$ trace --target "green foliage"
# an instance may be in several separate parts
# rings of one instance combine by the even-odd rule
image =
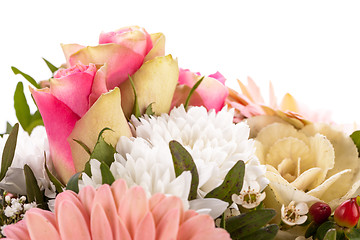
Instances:
[[[199,177],[196,166],[191,155],[189,153],[180,143],[174,140],[173,140],[169,142],[169,146],[171,153],[173,161],[176,177],[177,177],[182,174],[182,172],[186,171],[190,171],[192,176],[191,186],[189,195],[188,200],[191,200],[196,199],[197,195],[197,190],[199,182]]]
[[[138,118],[142,115],[141,114],[138,101],[137,96],[137,95],[134,83],[131,77],[129,75],[129,80],[131,84],[134,94],[134,104],[132,114],[137,118]]]
[[[323,223],[318,227],[318,228],[316,232],[315,237],[318,239],[322,239],[320,240],[324,239],[325,236],[330,229],[334,229],[336,226],[335,222],[331,221],[327,221]]]
[[[245,171],[245,166],[244,162],[240,160],[240,161],[237,162],[227,174],[222,184],[218,187],[214,189],[205,196],[205,198],[216,198],[227,202],[232,205],[232,200],[231,198],[232,194],[239,194],[242,188]]]
[[[336,229],[332,228],[328,230],[325,235],[323,239],[324,240],[336,240],[336,238],[337,234]]]
[[[59,68],[54,66],[54,65],[44,58],[42,58],[45,62],[48,67],[52,73],[56,72]]]
[[[50,181],[54,184],[55,187],[57,192],[59,193],[63,192],[63,188],[65,188],[65,187],[61,182],[61,181],[56,178],[49,170],[46,163],[46,154],[45,157],[45,161],[44,165],[45,169]]]
[[[19,123],[15,124],[5,144],[2,155],[1,169],[0,174],[0,182],[6,175],[6,173],[8,169],[11,165],[14,157],[17,141],[18,132],[19,128]]]
[[[43,125],[42,117],[41,116],[39,112],[40,111],[37,111],[33,114],[30,113],[30,109],[25,96],[24,91],[23,84],[22,82],[18,82],[14,95],[14,106],[16,115],[19,122],[23,129],[26,131],[30,134],[32,132],[33,128],[39,125]]]
[[[360,130],[356,131],[354,131],[350,136],[357,148],[359,156],[360,158]]]
[[[46,209],[47,207],[45,202],[44,201],[44,195],[42,191],[40,189],[37,183],[37,181],[33,172],[30,167],[26,164],[24,166],[24,170],[26,185],[27,197],[29,202],[31,202],[35,201],[37,204],[37,206],[43,209]]]
[[[360,238],[360,229],[358,228],[352,228],[351,230],[345,233],[346,237],[350,240],[359,240]]]
[[[150,103],[147,107],[145,113],[146,115],[151,116],[155,115],[155,113],[152,108],[153,103]]]
[[[236,216],[231,217],[226,220],[226,229],[230,234],[232,239],[257,239],[255,240],[264,239],[273,239],[277,233],[279,227],[275,224],[266,226],[267,223],[276,215],[276,211],[272,209],[259,209],[261,210],[252,211]]]
[[[102,162],[101,161],[100,168],[100,169],[102,177],[102,184],[107,184],[111,185],[115,180],[115,179],[112,173],[111,172],[109,167],[106,163]]]
[[[71,190],[75,192],[76,193],[80,192],[79,191],[78,183],[79,179],[80,178],[82,173],[81,172],[77,172],[79,173],[74,174],[69,180],[66,187],[67,190]]]
[[[108,167],[110,167],[113,161],[114,162],[115,161],[114,156],[114,155],[116,152],[115,148],[110,144],[106,143],[102,135],[106,130],[114,131],[109,128],[105,128],[103,129],[102,129],[98,136],[98,138],[97,142],[94,147],[94,149],[90,155],[90,159],[96,159],[107,164]]]
[[[185,109],[187,109],[189,104],[190,99],[194,92],[198,87],[201,83],[203,81],[204,77],[201,78],[201,79],[197,81],[193,87],[192,87],[186,100],[184,106]]]
[[[24,73],[15,67],[12,66],[11,68],[13,72],[15,75],[19,74],[23,76],[26,80],[36,88],[39,89],[41,88],[39,84],[30,76],[29,75]]]

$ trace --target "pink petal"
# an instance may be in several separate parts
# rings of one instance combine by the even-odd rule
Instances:
[[[154,206],[151,211],[153,214],[156,226],[157,225],[158,225],[167,213],[172,209],[179,209],[181,214],[180,217],[181,220],[183,217],[182,212],[183,214],[183,204],[180,198],[173,196],[171,196],[169,197],[164,198],[155,205]]]
[[[136,232],[136,230],[143,219],[149,211],[148,201],[146,195],[144,191],[141,187],[137,186],[129,189],[127,192],[124,200],[119,208],[118,213],[120,217],[124,222],[131,236],[134,237]]]
[[[84,207],[88,215],[89,216],[90,216],[93,203],[93,202],[95,195],[95,190],[94,188],[90,186],[87,186],[82,189],[81,190],[78,195],[79,200],[80,200]]]
[[[220,82],[213,78],[207,77],[205,77],[202,82],[196,90],[197,92],[201,97],[204,103],[205,107],[209,110],[211,109],[215,109],[215,111],[219,111],[223,108],[225,101],[225,100],[228,95],[228,89]]]
[[[103,239],[110,240],[114,239],[113,236],[113,230],[110,224],[109,220],[106,215],[105,211],[101,205],[99,204],[95,204],[92,211],[91,218],[91,234],[94,240],[95,239]]]
[[[121,204],[126,192],[127,192],[127,185],[125,181],[121,179],[117,179],[111,186],[111,188],[113,196],[117,209],[118,210]]]
[[[71,55],[75,53],[81,49],[85,47],[84,46],[77,44],[61,44],[62,49],[66,59],[67,65],[69,68],[70,66],[69,59]]]
[[[8,225],[2,230],[7,238],[8,239],[18,239],[25,240],[30,239],[25,220],[23,220],[14,224]]]
[[[174,208],[175,209],[168,210],[166,214],[162,217],[160,221],[157,225],[156,227],[157,235],[157,240],[161,240],[176,239],[178,234],[180,219],[182,209],[178,209]]]
[[[107,66],[105,63],[96,73],[94,80],[89,98],[89,107],[91,107],[102,94],[108,92],[108,90],[106,84],[106,78]]]
[[[33,208],[26,212],[25,217],[26,224],[28,228],[29,234],[31,239],[43,240],[47,240],[51,239],[54,240],[61,240],[60,236],[56,227],[55,218],[54,214],[51,212],[36,208]]]
[[[66,76],[62,76],[58,78],[54,78],[50,80],[50,91],[57,99],[61,101],[69,107],[75,113],[80,117],[82,117],[86,113],[89,108],[89,97],[93,83],[94,77],[97,70],[95,64],[90,64],[87,70],[83,72],[77,72]]]
[[[153,217],[151,213],[149,211],[148,213],[143,219],[139,225],[136,231],[135,235],[134,240],[145,240],[143,239],[150,240],[155,240],[155,238],[157,235],[157,230],[155,227],[155,225]],[[166,238],[169,239],[171,238]]]
[[[223,84],[224,86],[225,84],[226,78],[219,72],[217,70],[217,72],[208,76],[209,77],[211,77],[217,80]]]
[[[102,208],[110,224],[110,228],[112,229],[114,239],[118,239],[120,234],[116,224],[117,222],[118,214],[117,216],[117,211],[115,203],[110,186],[106,184],[104,184],[99,187],[96,192],[95,195],[93,203],[94,206],[100,205]],[[92,213],[92,216],[97,216]]]
[[[63,199],[58,205],[56,209],[57,210],[56,215],[58,225],[60,234],[62,239],[72,240],[70,239],[79,240],[86,240],[91,239],[89,228],[89,219],[85,217],[82,210],[78,208],[76,203],[70,200]]]
[[[144,56],[139,54],[128,48],[124,46],[116,44],[111,43],[92,47],[87,47],[80,50],[74,54],[70,57],[69,61],[72,66],[78,63],[81,63],[85,65],[92,63],[99,65],[107,64],[107,76],[106,85],[108,90],[114,89],[116,87],[126,80],[127,80],[129,75],[132,75],[139,69],[143,62]]]
[[[159,193],[155,194],[149,199],[149,207],[152,212],[154,208],[165,198],[167,197],[163,194]]]
[[[214,220],[208,215],[197,215],[190,218],[186,221],[180,226],[178,239],[180,240],[191,239],[198,234],[202,237],[204,233],[208,232],[213,233],[215,229],[214,222]],[[208,238],[202,238],[205,239],[225,239],[223,238],[217,238],[212,237]]]
[[[179,72],[179,81],[178,79],[179,84],[184,85],[190,86],[191,87],[196,83],[197,79],[197,75],[191,72],[190,70],[186,69],[181,69],[180,67]]]
[[[64,201],[68,201],[72,202],[75,206],[81,213],[84,217],[88,226],[89,226],[89,220],[88,220],[90,215],[88,214],[87,210],[81,201],[76,193],[72,191],[68,190],[67,190],[63,192],[59,194],[58,194],[55,200],[55,213],[58,218],[59,213],[60,215],[61,213],[59,207],[62,202]],[[88,193],[92,191],[90,190],[86,192]],[[89,197],[92,195],[88,196]]]
[[[102,33],[100,34],[99,43],[101,44],[114,43],[119,44],[131,49],[135,52],[144,56],[151,50],[153,46],[151,38],[144,28],[141,28],[137,26],[133,26],[131,27],[126,27],[118,30],[114,32]]]
[[[30,90],[35,100],[43,119],[49,141],[51,157],[55,168],[62,181],[66,183],[70,177],[76,173],[71,153],[70,145],[67,141],[67,139],[74,127],[76,122],[79,118],[74,112],[63,103],[54,97],[49,91],[49,89],[37,90]]]

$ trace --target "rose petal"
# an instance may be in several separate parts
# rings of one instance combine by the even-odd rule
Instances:
[[[178,66],[177,61],[173,59],[171,55],[168,55],[163,57],[157,57],[143,64],[141,67],[132,77],[137,94],[140,112],[144,113],[149,104],[153,103],[152,108],[155,114],[168,113],[170,109],[172,97],[173,97],[178,78]],[[122,95],[123,109],[126,117],[130,117],[134,102],[134,94],[131,86],[130,81],[125,81],[120,87]]]
[[[107,64],[107,89],[110,90],[115,88],[128,79],[128,76],[134,74],[139,68],[142,64],[145,56],[139,54],[128,48],[124,46],[110,43],[91,47],[89,46],[82,49],[70,56],[69,61],[72,66],[78,63],[81,63],[85,65],[92,63],[99,65]]]
[[[71,153],[71,149],[67,139],[72,131],[79,117],[63,103],[54,97],[49,91],[49,89],[36,90],[30,89],[31,92],[36,102],[43,119],[49,142],[52,161],[57,172],[61,180],[66,183],[71,176],[76,173]]]
[[[165,36],[161,33],[156,33],[154,34],[150,34],[153,45],[152,49],[151,49],[145,57],[144,62],[146,62],[155,58],[156,57],[165,55]]]
[[[75,169],[78,171],[83,171],[85,164],[89,159],[89,154],[77,143],[72,139],[76,139],[81,141],[92,150],[96,144],[100,131],[106,127],[112,129],[112,131],[105,131],[103,135],[106,142],[115,146],[120,136],[132,136],[128,123],[121,109],[121,98],[119,89],[115,88],[114,90],[102,95],[81,119],[76,124],[68,139],[71,147],[71,151],[74,161]]]

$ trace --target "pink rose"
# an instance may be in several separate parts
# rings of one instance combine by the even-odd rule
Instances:
[[[132,136],[126,119],[130,116],[134,101],[133,91],[128,79],[131,74],[138,96],[138,101],[142,114],[150,103],[154,103],[153,110],[159,114],[169,111],[171,102],[175,89],[179,72],[177,62],[169,55],[164,57],[164,37],[161,33],[149,35],[144,29],[137,27],[130,27],[113,32],[100,34],[100,45],[93,47],[84,47],[76,44],[62,45],[67,61],[68,69],[59,69],[50,81],[50,87],[38,90],[31,90],[43,119],[49,140],[51,156],[55,169],[61,180],[66,183],[72,175],[84,169],[85,164],[89,159],[89,155],[75,140],[81,141],[92,150],[96,143],[100,131],[106,127],[114,130],[104,132],[105,141],[115,146],[120,136]]]
[[[190,105],[195,106],[205,106],[208,110],[213,109],[217,111],[221,110],[225,104],[225,100],[228,95],[228,90],[225,84],[225,79],[223,75],[217,72],[204,78],[202,82],[198,87],[192,97],[190,101]],[[177,106],[185,102],[187,96],[190,90],[195,84],[199,80],[201,79],[200,73],[194,73],[187,69],[179,69],[179,78],[178,82],[179,84],[175,92],[175,95],[171,106]]]

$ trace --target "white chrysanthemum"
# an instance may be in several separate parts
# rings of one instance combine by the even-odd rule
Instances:
[[[171,154],[167,145],[157,146],[153,146],[145,140],[141,138],[136,138],[130,139],[126,137],[121,137],[118,142],[116,147],[115,162],[112,163],[110,169],[116,179],[122,178],[127,182],[128,188],[137,185],[142,186],[149,197],[156,193],[162,193],[168,195],[174,195],[180,197],[183,201],[187,209],[189,204],[187,199],[189,194],[191,183],[191,173],[188,171],[183,172],[180,176],[176,177]],[[84,173],[79,184],[81,188],[86,185],[91,185],[98,188],[102,183],[102,179],[100,169],[100,162],[96,160],[91,160],[90,162],[92,177],[90,178]]]
[[[44,167],[45,159],[44,152],[48,161],[50,160],[50,154],[48,141],[45,129],[43,126],[39,126],[34,128],[30,136],[23,130],[19,128],[14,158],[12,163],[8,170],[5,178],[0,183],[0,187],[12,193],[26,195],[26,189],[24,171],[24,165],[27,164],[32,170],[37,180],[41,190],[45,190],[45,195],[48,197],[55,197],[55,188],[49,180]],[[0,140],[0,155],[1,157],[8,135],[4,135]],[[49,168],[53,168],[48,164]]]
[[[233,124],[233,109],[229,111],[225,108],[217,113],[214,111],[208,111],[203,107],[193,107],[185,111],[184,107],[181,106],[172,110],[169,115],[165,113],[159,117],[147,117],[137,120],[134,116],[132,119],[135,128],[134,130],[137,137],[141,137],[151,142],[154,146],[168,144],[171,140],[175,140],[184,146],[194,159],[199,175],[199,186],[198,193],[201,198],[222,183],[226,175],[238,160],[242,160],[246,163],[252,160],[258,161],[254,154],[255,150],[253,140],[249,140],[249,126],[244,123]]]

